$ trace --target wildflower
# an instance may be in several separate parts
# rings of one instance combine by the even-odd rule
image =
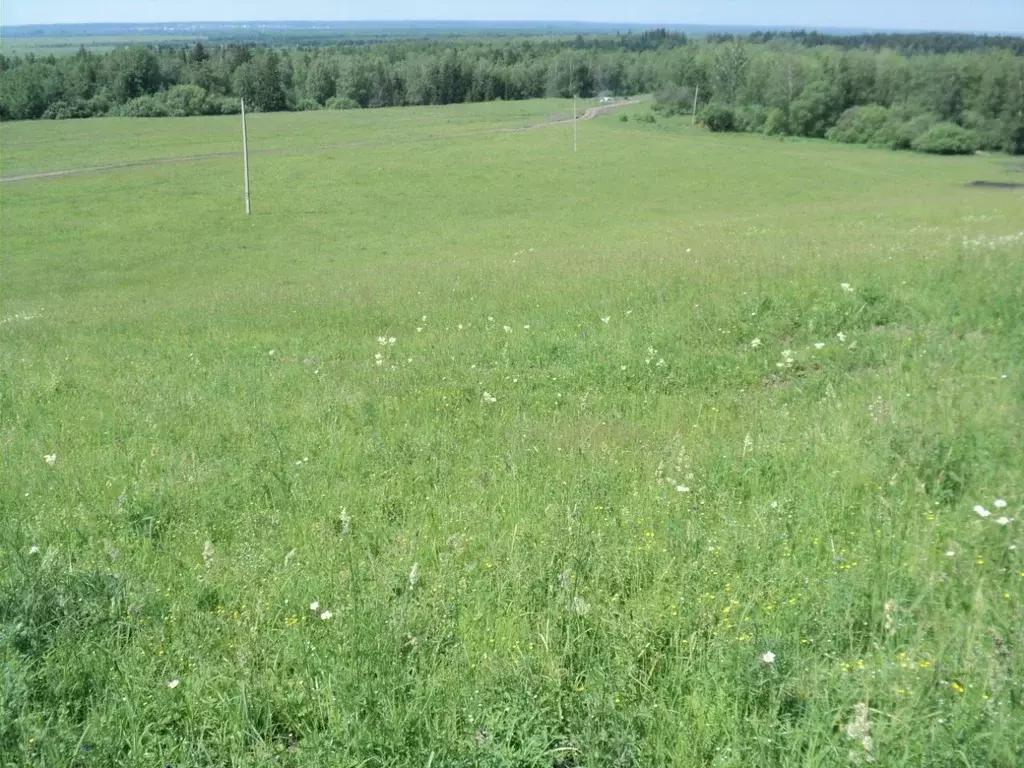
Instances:
[[[1004,516],[1001,517],[994,521],[1001,526],[1005,526],[1009,525],[1013,520]]]
[[[750,343],[751,348],[756,349],[760,348],[762,344],[761,340],[758,338],[754,338]]]
[[[415,329],[417,333],[422,333],[424,329],[422,328],[424,327],[416,327],[416,329]]]
[[[953,691],[960,695],[964,694],[966,689],[962,684],[954,680],[950,685]]]
[[[956,556],[956,552],[953,550],[948,550],[944,553],[946,557],[951,558]]]
[[[461,324],[458,324],[457,329],[461,332],[464,328],[465,327]]]
[[[777,509],[779,505],[777,501],[773,500],[768,506],[772,509]]]
[[[329,621],[333,617],[333,613],[328,609],[320,614],[321,621]]]
[[[347,511],[347,508],[343,508],[340,513],[341,533],[342,536],[347,536],[350,532],[351,519]]]
[[[506,333],[512,333],[512,329],[509,325],[505,325],[504,324],[503,329]]]
[[[976,514],[983,518],[990,517],[991,513],[981,505],[977,505],[972,509]]]
[[[997,509],[1001,509],[1006,508],[1007,504],[1005,500],[1000,498],[995,500],[993,504]]]
[[[375,354],[375,364],[379,366],[383,365],[383,355],[379,352]]]
[[[529,330],[531,326],[528,324],[523,326],[524,330]]]
[[[859,763],[862,758],[866,762],[874,762],[873,743],[870,733],[869,711],[868,704],[863,701],[855,705],[853,718],[845,728],[848,738],[860,742],[866,754],[862,757],[852,751],[850,755],[852,761]]]
[[[309,607],[311,612],[316,612],[320,610],[321,605],[319,601],[312,601]]]
[[[584,598],[577,596],[573,598],[572,609],[577,615],[584,616],[590,612],[590,605]]]
[[[841,332],[840,332],[836,334],[836,336],[839,341],[839,342],[843,343],[846,341],[847,337],[845,333]]]
[[[790,360],[793,358],[793,354],[792,350],[787,349],[782,351],[782,357],[788,360]]]
[[[388,342],[388,338],[383,336],[377,338],[377,341],[380,346],[387,346]]]
[[[419,579],[419,573],[418,562],[414,563],[410,571],[408,581],[410,590],[415,589]]]
[[[685,485],[676,485],[676,491],[682,494],[689,493],[691,489]]]
[[[388,345],[392,345],[396,344],[397,340],[395,337],[389,337],[388,340]]]
[[[202,554],[205,567],[209,568],[213,566],[214,549],[211,541],[206,541]]]
[[[825,343],[821,342],[814,343],[814,347],[819,350],[823,349],[825,347]]]
[[[176,688],[180,685],[180,681],[177,679],[173,679],[167,683],[167,687],[171,689],[175,689]]]
[[[761,655],[761,659],[764,664],[772,664],[776,661],[776,656],[772,651],[768,651]]]
[[[482,396],[482,401],[486,404],[493,404],[497,402],[497,398],[489,393],[485,391]]]
[[[602,323],[606,324],[606,325],[610,323],[611,318],[612,317],[608,316],[606,317],[602,317],[601,319]]]
[[[487,320],[490,322],[494,322],[494,320],[493,316],[488,316]]]
[[[853,293],[854,289],[852,285],[844,282],[840,284],[841,289],[846,293]]]
[[[55,466],[57,459],[57,454],[48,454],[43,456],[45,463],[49,466]]]
[[[38,546],[34,545],[30,547],[29,552],[30,555],[35,555],[40,553],[40,549]]]

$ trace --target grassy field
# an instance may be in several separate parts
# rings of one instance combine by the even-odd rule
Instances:
[[[648,126],[607,117],[580,125],[580,153],[572,154],[571,126],[498,133],[565,110],[562,102],[252,117],[254,216],[243,216],[240,159],[227,157],[3,184],[0,332],[0,764],[7,766],[824,766],[1019,766],[1024,760],[1024,540],[1024,196],[1018,191],[968,189],[967,181],[1021,179],[1006,157],[939,158],[832,144],[711,135],[671,121]],[[3,125],[2,176],[123,161],[234,151],[234,119],[110,120]]]

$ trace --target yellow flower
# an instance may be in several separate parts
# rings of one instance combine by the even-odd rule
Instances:
[[[965,689],[963,685],[955,681],[951,683],[951,687],[956,693],[961,695],[965,693]]]
[[[927,660],[922,660],[918,662],[918,668],[923,669],[927,669],[931,667],[932,663]]]

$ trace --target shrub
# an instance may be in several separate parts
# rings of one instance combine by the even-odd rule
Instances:
[[[652,124],[656,123],[656,119],[654,114],[650,112],[640,113],[634,116],[634,120],[639,123]]]
[[[763,132],[767,135],[774,136],[787,134],[788,130],[788,120],[784,111],[779,108],[774,108],[768,114],[764,123]]]
[[[749,132],[762,132],[768,116],[768,112],[767,108],[761,105],[747,105],[737,109],[735,114],[737,130]]]
[[[169,115],[177,117],[194,116],[208,113],[207,94],[205,89],[197,85],[191,84],[173,86],[166,93],[164,100]]]
[[[1024,116],[1015,116],[1007,118],[1004,122],[1004,138],[1003,149],[1010,154],[1015,155],[1024,155]]]
[[[324,105],[326,109],[337,110],[357,109],[360,108],[359,103],[350,97],[342,96],[336,96],[327,100]]]
[[[77,99],[69,101],[60,100],[50,104],[42,115],[42,119],[73,119],[90,117],[93,113],[88,102]]]
[[[734,111],[727,107],[720,105],[710,105],[701,114],[701,122],[713,132],[727,132],[735,130],[736,124],[736,120]]]
[[[622,122],[629,122],[629,118],[627,114],[624,113],[619,116],[619,120]]]
[[[848,109],[841,115],[837,124],[826,132],[826,138],[838,142],[856,144],[873,144],[882,143],[881,137],[889,117],[889,112],[885,107],[877,105],[868,105]]]
[[[656,94],[652,109],[658,113],[666,117],[678,115],[692,115],[695,93],[691,87],[678,87],[664,90]]]
[[[167,117],[169,114],[166,104],[157,96],[146,95],[132,99],[119,107],[117,111],[118,115],[124,117]]]
[[[953,123],[944,122],[936,124],[926,132],[914,140],[911,146],[915,151],[946,155],[955,155],[970,154],[978,149],[980,144],[977,134]]]
[[[313,99],[307,98],[303,98],[298,101],[295,106],[297,111],[314,111],[323,109],[323,106],[318,102]]]
[[[901,108],[892,108],[886,123],[876,136],[877,142],[893,149],[910,149],[914,141],[929,130],[940,121],[936,115],[929,113],[908,117],[908,113]]]
[[[1004,125],[999,120],[988,118],[980,113],[973,111],[965,111],[961,117],[960,125],[976,134],[978,138],[980,149],[991,150],[1003,149],[1005,145]]]

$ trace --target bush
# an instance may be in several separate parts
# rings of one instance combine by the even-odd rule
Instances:
[[[767,108],[761,105],[747,105],[737,109],[735,113],[736,123],[737,130],[747,132],[762,132],[768,116],[768,112]]]
[[[164,101],[169,115],[177,117],[195,116],[208,113],[207,96],[206,90],[198,85],[188,84],[172,86],[165,94]]]
[[[783,135],[788,132],[788,120],[784,111],[779,108],[774,108],[768,114],[764,124],[763,131],[766,135],[774,136]]]
[[[624,113],[619,116],[619,120],[622,122],[629,122],[629,118],[627,114]]]
[[[911,146],[915,151],[946,155],[956,155],[971,154],[979,148],[980,142],[978,136],[973,132],[953,123],[938,123],[913,141]]]
[[[60,100],[50,104],[42,115],[42,119],[54,119],[58,120],[84,118],[92,116],[93,113],[88,102],[77,99],[69,101]]]
[[[652,124],[656,123],[656,119],[654,114],[650,112],[640,113],[634,116],[634,120],[639,123]]]
[[[885,124],[876,136],[876,141],[892,149],[910,149],[914,141],[929,130],[941,120],[936,115],[929,113],[908,117],[909,113],[904,108],[891,108]]]
[[[343,96],[336,96],[327,100],[324,105],[326,109],[337,110],[357,109],[361,107],[358,102],[351,98]]]
[[[124,117],[163,117],[170,116],[166,105],[158,96],[152,95],[148,95],[132,99],[120,106],[117,110],[118,115]]]
[[[702,112],[700,118],[702,123],[714,132],[729,132],[736,130],[736,119],[734,111],[727,107],[720,105],[711,105]]]
[[[323,106],[318,102],[313,99],[307,98],[303,98],[298,101],[295,106],[297,111],[314,111],[323,109]]]
[[[695,93],[691,87],[678,87],[664,90],[656,94],[652,110],[666,117],[680,115],[692,115]]]
[[[1005,140],[1003,125],[999,120],[988,118],[980,113],[973,111],[965,111],[959,122],[961,126],[975,133],[979,141],[979,148],[987,150],[999,150],[1004,148]]]
[[[1007,118],[1004,122],[1004,138],[1003,149],[1010,154],[1015,155],[1024,155],[1024,116],[1015,116]]]
[[[881,137],[889,117],[889,112],[885,107],[877,105],[868,105],[848,109],[841,115],[837,124],[826,131],[826,138],[838,142],[856,144],[874,144],[883,143]]]

